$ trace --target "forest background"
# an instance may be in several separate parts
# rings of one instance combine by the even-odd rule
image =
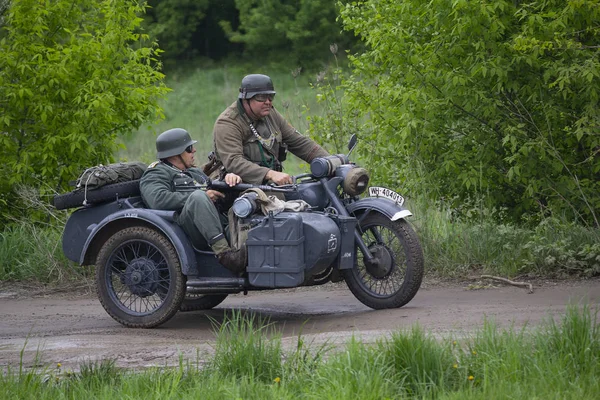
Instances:
[[[386,185],[408,196],[430,269],[450,275],[480,269],[512,275],[526,274],[595,275],[600,273],[599,213],[600,209],[600,39],[600,6],[596,1],[570,0],[472,2],[464,0],[401,1],[387,0],[348,1],[306,0],[166,0],[145,2],[126,0],[38,1],[30,0],[0,0],[0,214],[5,227],[0,240],[0,275],[4,280],[30,276],[53,280],[65,262],[56,246],[65,216],[46,206],[54,193],[69,190],[68,183],[87,167],[120,159],[151,159],[154,134],[165,128],[183,126],[207,143],[213,121],[221,110],[235,99],[238,84],[244,73],[257,72],[272,74],[278,94],[276,105],[293,123],[333,152],[342,152],[350,133],[359,134],[358,158],[370,171],[374,183]],[[50,258],[56,262],[41,273],[39,264]],[[40,250],[33,260],[31,246]],[[297,162],[290,168],[304,168]]]

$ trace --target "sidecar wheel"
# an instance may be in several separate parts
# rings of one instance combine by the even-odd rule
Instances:
[[[424,262],[422,250],[416,234],[409,224],[405,220],[392,221],[384,215],[374,213],[365,217],[360,224],[361,236],[375,258],[373,263],[367,262],[358,248],[355,267],[351,269],[342,270],[344,278],[349,288],[356,298],[364,304],[374,309],[398,308],[408,303],[416,294],[421,284],[424,271]]]
[[[137,328],[151,328],[160,325],[173,317],[180,307],[185,295],[186,290],[179,260],[173,246],[165,236],[151,228],[138,226],[121,230],[108,239],[99,252],[96,263],[97,293],[102,306],[113,319],[128,327]]]
[[[181,305],[180,310],[184,312],[191,311],[205,310],[209,310],[217,306],[223,302],[227,298],[227,294],[206,295],[190,294],[186,294],[183,302]]]

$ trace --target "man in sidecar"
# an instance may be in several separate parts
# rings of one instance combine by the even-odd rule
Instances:
[[[235,273],[243,272],[246,266],[246,248],[232,249],[224,235],[223,222],[214,202],[225,196],[222,192],[207,189],[208,178],[194,163],[194,155],[196,151],[194,144],[198,142],[192,139],[186,130],[179,128],[174,128],[161,133],[156,140],[157,157],[159,160],[149,165],[142,177],[140,183],[141,197],[148,207],[154,209],[177,211],[176,220],[190,238],[193,244],[198,247],[210,246],[223,266]],[[242,181],[237,174],[228,173],[223,180],[230,186],[234,186]]]

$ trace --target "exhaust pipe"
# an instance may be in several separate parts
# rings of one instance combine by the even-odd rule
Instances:
[[[247,281],[243,278],[234,278],[220,277],[216,278],[210,277],[205,277],[201,278],[196,278],[187,280],[186,288],[188,293],[195,294],[238,293],[242,292]]]

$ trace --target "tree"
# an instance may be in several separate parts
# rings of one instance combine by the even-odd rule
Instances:
[[[0,29],[4,24],[4,17],[6,12],[7,12],[9,4],[9,0],[0,0]]]
[[[200,56],[215,59],[226,56],[228,52],[236,50],[234,45],[229,42],[219,25],[220,21],[228,21],[229,24],[234,23],[237,17],[237,11],[234,4],[234,0],[148,0],[149,7],[144,24],[151,36],[157,38],[160,47],[165,51],[164,60],[190,59]]]
[[[351,109],[367,120],[364,131],[372,146],[367,150],[377,175],[392,177],[391,182],[418,169],[425,182],[436,185],[438,197],[455,198],[455,206],[475,195],[485,195],[490,207],[507,207],[515,217],[538,210],[564,212],[591,225],[599,226],[600,198],[600,45],[600,8],[597,1],[576,0],[512,1],[501,0],[480,2],[437,0],[426,2],[415,0],[368,0],[346,4],[341,12],[344,25],[362,38],[369,50],[352,58],[353,75],[346,83],[346,95]]]
[[[337,21],[338,11],[336,3],[328,0],[301,0],[297,1],[281,0],[273,1],[243,0],[234,0],[239,13],[239,27],[235,31],[227,21],[221,24],[232,42],[244,43],[245,54],[255,60],[279,62],[283,61],[304,67],[315,67],[328,57],[330,44],[337,43],[340,48],[349,48],[353,41],[352,36],[342,31],[341,24]]]
[[[28,0],[12,0],[5,16],[0,49],[0,210],[4,215],[14,198],[14,187],[22,184],[35,186],[46,192],[67,188],[67,182],[74,179],[86,167],[111,161],[117,136],[138,128],[143,122],[156,120],[163,116],[158,101],[168,90],[163,83],[158,60],[159,51],[154,43],[145,43],[148,37],[138,32],[145,4],[136,0],[54,0],[50,1]]]

